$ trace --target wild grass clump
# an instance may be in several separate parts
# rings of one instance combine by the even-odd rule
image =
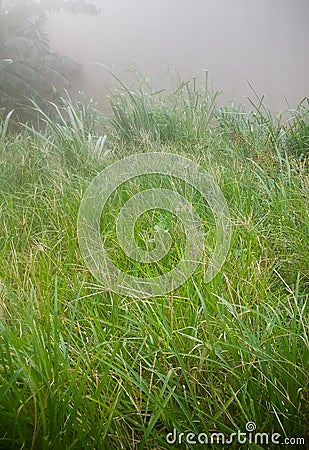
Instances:
[[[304,160],[308,159],[309,145],[309,107],[308,98],[306,97],[300,102],[296,109],[290,109],[283,113],[275,115],[268,108],[265,103],[264,97],[259,98],[253,90],[255,97],[255,101],[249,98],[249,102],[252,108],[248,113],[243,105],[235,107],[233,104],[219,108],[218,107],[216,116],[220,130],[233,148],[236,148],[237,152],[242,151],[246,156],[260,153],[264,154],[267,149],[270,155],[284,155],[295,156]]]
[[[45,124],[40,130],[28,127],[16,135],[9,135],[6,122],[2,122],[0,145],[0,448],[7,449],[160,449],[173,448],[166,441],[167,432],[221,433],[246,432],[246,422],[254,422],[259,433],[280,433],[282,442],[286,437],[308,436],[309,292],[309,177],[305,158],[298,158],[287,151],[288,135],[301,139],[306,112],[300,109],[299,128],[285,126],[281,119],[268,116],[259,106],[250,115],[239,109],[214,107],[190,91],[181,98],[186,85],[182,85],[171,103],[156,95],[121,90],[113,99],[116,105],[109,123],[68,102],[58,109],[55,121],[42,112],[41,117]],[[76,223],[79,206],[85,191],[94,176],[111,162],[136,151],[187,151],[190,157],[203,166],[219,185],[227,201],[233,225],[233,235],[228,257],[217,276],[208,284],[204,284],[202,267],[182,286],[168,295],[141,300],[117,296],[93,278],[82,259],[77,239]],[[165,177],[140,177],[116,192],[100,220],[114,264],[149,277],[155,272],[151,265],[137,267],[112,245],[118,241],[114,222],[121,206],[138,190],[149,189],[155,182],[168,187]],[[136,222],[135,235],[142,245],[146,235],[152,237],[154,225],[174,233],[173,250],[168,256],[165,267],[175,266],[183,233],[169,212],[160,209],[154,216],[145,214]],[[206,222],[209,214],[195,193],[183,190]],[[128,142],[126,154],[120,144],[121,140]],[[242,446],[236,441],[228,447],[238,449]],[[250,448],[258,450],[266,446],[252,444]],[[216,441],[212,447],[219,450],[223,446]]]
[[[290,110],[291,115],[290,126],[287,132],[286,143],[286,147],[288,152],[294,154],[302,159],[308,158],[309,152],[309,98],[305,97],[295,110]]]
[[[59,104],[49,102],[49,113],[41,109],[38,104],[32,101],[32,105],[39,118],[37,127],[23,125],[30,133],[34,134],[44,141],[56,151],[64,164],[71,170],[81,171],[93,161],[104,157],[106,149],[104,147],[106,136],[100,132],[104,127],[104,119],[103,115],[97,108],[96,104],[91,100],[87,104],[83,98],[74,103],[67,94],[67,98],[61,98]]]
[[[211,93],[208,88],[207,73],[204,86],[200,87],[195,78],[187,82],[181,82],[179,86],[173,93],[164,95],[164,91],[153,91],[146,83],[142,83],[136,88],[131,88],[124,84],[121,80],[117,79],[121,87],[109,99],[113,112],[111,123],[121,141],[135,145],[140,143],[144,145],[151,144],[174,144],[193,145],[203,140],[215,113],[215,102],[219,92]]]
[[[213,92],[209,89],[207,71],[205,81],[203,86],[194,78],[186,82],[181,82],[179,86],[173,93],[169,94],[162,91],[153,91],[147,83],[142,81],[137,87],[129,87],[116,77],[119,87],[115,94],[108,96],[112,110],[112,115],[110,119],[111,131],[116,133],[114,137],[126,145],[176,145],[187,149],[199,144],[208,146],[211,133],[222,134],[224,142],[229,144],[231,149],[249,156],[260,152],[264,155],[266,148],[270,155],[279,153],[306,159],[308,155],[309,142],[308,115],[308,98],[304,98],[296,108],[287,110],[290,117],[287,121],[283,112],[274,116],[265,103],[264,96],[259,97],[251,86],[254,99],[248,98],[251,108],[248,112],[243,105],[237,106],[232,104],[219,107],[216,102],[220,92]]]

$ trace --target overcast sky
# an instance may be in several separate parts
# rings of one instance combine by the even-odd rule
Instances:
[[[185,79],[202,73],[200,69],[208,69],[214,88],[224,91],[223,99],[234,99],[237,103],[243,101],[246,95],[252,95],[247,80],[251,82],[259,94],[265,94],[269,105],[277,111],[285,107],[284,95],[293,105],[309,93],[309,0],[101,0],[94,2],[103,9],[99,17],[73,16],[64,13],[52,15],[48,28],[54,49],[83,63],[85,71],[82,88],[101,101],[110,85],[110,78],[107,71],[90,63],[101,62],[111,68],[124,80],[131,79],[126,70],[135,64],[143,73],[150,74],[156,87],[167,87],[168,80],[164,73],[169,69],[171,73],[177,71]]]

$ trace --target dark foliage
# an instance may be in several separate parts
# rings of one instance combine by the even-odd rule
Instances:
[[[96,15],[100,12],[95,6],[83,0],[28,0],[24,1],[16,0],[0,0],[0,115],[5,116],[10,110],[15,109],[18,120],[26,120],[29,116],[29,110],[24,107],[28,104],[27,99],[32,98],[42,107],[47,100],[55,101],[70,84],[69,80],[72,75],[81,69],[80,65],[69,59],[61,57],[50,50],[49,40],[44,30],[44,23],[49,13],[65,10],[75,14],[80,13]]]

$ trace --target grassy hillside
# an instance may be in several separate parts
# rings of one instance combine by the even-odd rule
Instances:
[[[184,433],[245,432],[247,422],[255,422],[257,432],[280,433],[281,439],[308,435],[309,392],[308,387],[309,206],[308,143],[308,99],[284,117],[273,117],[261,101],[253,102],[250,114],[230,105],[218,108],[215,104],[216,95],[197,88],[193,79],[168,97],[142,89],[130,90],[123,84],[110,99],[114,114],[104,118],[92,104],[86,106],[65,101],[52,118],[40,111],[41,131],[27,126],[14,136],[7,131],[7,121],[2,122],[0,138],[0,449],[135,449],[202,448],[192,444],[174,445],[166,443],[166,435],[174,429]],[[203,166],[219,185],[227,201],[233,226],[232,240],[228,256],[218,275],[208,284],[204,283],[201,268],[183,286],[165,296],[141,299],[119,296],[107,290],[88,271],[78,246],[76,225],[79,206],[87,187],[95,176],[112,162],[131,154],[151,151],[170,152],[185,155]],[[134,193],[133,183],[114,196],[101,224],[109,243],[111,257],[120,268],[127,268],[123,253],[111,248],[117,238],[113,222],[121,205]],[[161,211],[159,219],[174,235],[174,251],[164,264],[173,267],[182,238],[168,213]],[[153,221],[148,215],[137,225],[137,234],[152,233]],[[153,269],[147,265],[142,269],[134,266],[129,269],[150,277]],[[159,181],[151,177],[139,180],[140,190]],[[192,194],[189,200],[205,215],[200,199]],[[271,445],[250,444],[251,449],[277,448]],[[249,448],[235,441],[229,448]],[[216,440],[212,448],[223,448]]]

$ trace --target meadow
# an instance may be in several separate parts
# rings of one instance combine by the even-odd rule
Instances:
[[[93,102],[62,100],[62,106],[51,104],[48,114],[33,103],[31,108],[38,114],[40,125],[23,125],[19,130],[10,131],[12,117],[2,118],[0,132],[0,449],[139,449],[204,448],[208,445],[186,443],[169,445],[165,436],[175,429],[179,433],[222,433],[227,436],[237,430],[246,431],[246,424],[253,421],[259,433],[279,433],[281,441],[290,437],[308,437],[309,379],[308,301],[309,295],[309,175],[308,170],[309,140],[309,110],[307,97],[295,108],[276,116],[267,109],[264,99],[252,96],[250,111],[231,104],[217,106],[217,95],[193,80],[180,84],[174,93],[155,92],[145,85],[129,88],[119,80],[119,87],[110,97],[111,115],[103,115]],[[80,203],[91,180],[112,162],[129,155],[154,151],[185,155],[203,166],[218,184],[228,204],[233,230],[229,253],[217,276],[210,283],[204,283],[200,269],[182,286],[166,295],[139,299],[117,295],[104,287],[91,275],[82,258],[78,244],[76,223]],[[151,277],[155,271],[150,263],[139,267],[125,257],[117,246],[114,222],[120,207],[134,192],[137,184],[131,183],[113,197],[102,219],[101,226],[113,261],[124,270]],[[162,263],[168,270],[176,263],[184,235],[167,212],[159,211],[155,217],[147,214],[136,224],[141,246],[145,235],[152,236],[154,223],[170,231],[174,238],[173,251]],[[190,200],[202,214],[207,214],[197,193],[188,192]],[[138,189],[152,186],[158,179],[144,177],[139,180]],[[258,442],[250,444],[251,449],[280,448]],[[235,440],[228,448],[250,448]],[[216,449],[224,447],[218,438],[210,447]],[[159,182],[169,188],[169,180],[163,177]]]

